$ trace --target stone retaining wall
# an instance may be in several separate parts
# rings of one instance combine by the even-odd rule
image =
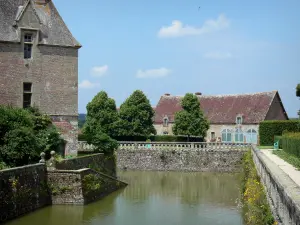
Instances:
[[[44,164],[36,164],[32,165],[3,170],[0,171],[0,223],[5,221],[33,211],[44,206],[51,204],[50,194],[48,191],[46,180],[47,174],[46,168]]]
[[[274,163],[269,159],[258,149],[252,147],[252,152],[253,158],[255,165],[267,192],[269,204],[275,217],[279,224],[286,225],[300,225],[300,187],[283,171]]]
[[[86,169],[74,170],[72,171],[62,170],[48,171],[48,185],[52,195],[52,204],[64,204],[83,205],[99,199],[127,185],[122,182],[117,180],[113,177],[103,174],[91,169],[86,168]]]
[[[85,156],[83,156],[75,158],[65,159],[61,161],[56,163],[56,169],[61,170],[76,170],[84,168],[90,168],[114,177],[116,177],[116,168],[115,161],[114,157],[108,157],[101,153],[97,153],[99,154],[93,154]]]
[[[229,172],[233,172],[240,171],[242,158],[246,150],[246,148],[242,150],[222,149],[191,149],[171,150],[135,149],[126,149],[120,148],[117,152],[117,165],[119,169],[148,170],[160,170],[200,171]]]

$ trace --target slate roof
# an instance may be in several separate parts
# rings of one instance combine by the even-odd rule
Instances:
[[[235,124],[236,120],[236,116],[240,114],[243,116],[243,124],[257,124],[265,119],[274,98],[278,92],[276,90],[271,92],[264,92],[248,94],[224,95],[207,96],[203,95],[198,95],[200,102],[200,106],[209,120],[211,124]],[[174,122],[174,114],[182,109],[180,102],[183,96],[169,96],[165,95],[160,98],[157,107],[156,105],[154,123],[159,124],[163,123],[163,119],[166,115],[168,117],[170,123]]]
[[[66,25],[55,7],[53,2],[48,0],[0,0],[0,41],[20,42],[20,37],[18,33],[18,27],[13,26],[18,23],[17,22],[22,16],[23,12],[26,8],[27,4],[32,4],[34,11],[37,16],[40,23],[40,33],[41,39],[39,44],[44,44],[61,46],[70,47],[82,47],[73,36]]]

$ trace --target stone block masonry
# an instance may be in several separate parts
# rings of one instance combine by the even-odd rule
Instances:
[[[282,170],[263,153],[260,150],[253,147],[252,150],[253,159],[262,182],[264,184],[267,194],[269,203],[271,207],[272,212],[279,224],[286,225],[300,225],[300,187]]]
[[[183,149],[177,150],[176,148],[167,150],[139,149],[132,149],[120,148],[117,152],[117,165],[119,169],[146,170],[185,171],[198,171],[221,172],[239,172],[241,168],[241,161],[246,149],[241,150],[231,149]]]
[[[57,170],[48,172],[48,184],[52,197],[52,204],[64,204],[83,205],[99,199],[122,187],[126,186],[126,184],[122,182],[117,180],[113,177],[103,174],[91,169],[85,168],[87,169],[73,170],[75,171],[67,170]]]
[[[48,191],[46,180],[47,174],[46,168],[44,164],[35,164],[32,165],[3,170],[0,171],[0,223],[10,219],[12,219],[22,215],[33,211],[44,206],[51,204],[51,199],[50,194]]]
[[[99,154],[93,154],[85,156],[77,157],[78,158],[65,159],[61,161],[56,164],[56,169],[61,170],[76,170],[84,168],[90,168],[102,173],[104,173],[113,177],[116,177],[116,164],[115,160],[113,156],[109,157],[101,153],[97,153]]]

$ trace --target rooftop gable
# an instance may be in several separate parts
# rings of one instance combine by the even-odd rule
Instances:
[[[24,26],[21,22],[26,12],[30,8],[39,23],[38,22],[38,27],[40,39],[39,40],[39,44],[59,46],[80,48],[81,46],[71,33],[56,9],[54,4],[52,1],[46,0],[0,0],[0,41],[13,42],[20,42],[21,39],[20,34],[20,26]],[[31,28],[29,24],[27,28]]]
[[[235,124],[237,115],[241,115],[243,118],[243,124],[257,124],[265,119],[274,98],[278,92],[276,91],[272,91],[270,92],[265,92],[245,94],[225,95],[216,95],[210,96],[200,95],[198,96],[202,110],[212,124]],[[168,96],[166,95],[161,97],[155,110],[155,116],[154,120],[156,124],[163,123],[163,119],[166,115],[169,119],[169,122],[174,122],[174,117],[176,112],[182,110],[181,103],[180,103],[183,96]]]

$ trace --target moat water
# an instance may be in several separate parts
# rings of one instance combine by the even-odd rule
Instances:
[[[121,171],[117,174],[120,178],[130,184],[125,188],[112,194],[97,202],[84,206],[50,206],[39,210],[15,220],[8,222],[9,225],[107,225],[222,225],[243,225],[242,215],[238,207],[240,174],[206,173],[197,172],[193,173],[175,172]]]

